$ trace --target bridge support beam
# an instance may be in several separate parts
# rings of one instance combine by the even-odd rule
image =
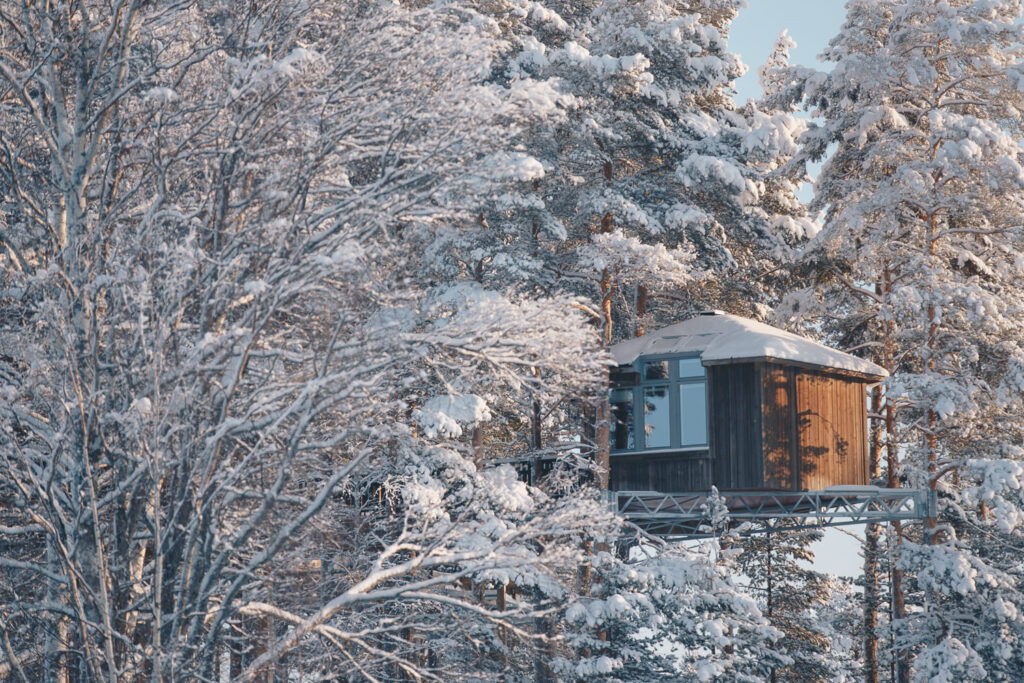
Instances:
[[[888,489],[866,486],[851,487],[832,487],[824,490],[803,492],[757,491],[723,491],[718,494],[728,508],[734,524],[757,521],[747,532],[752,533],[772,531],[776,524],[784,524],[786,529],[814,528],[897,521],[923,520],[935,514],[935,491],[908,489]],[[711,534],[706,513],[709,492],[669,494],[653,492],[621,491],[609,493],[610,502],[620,514],[648,533],[661,536],[687,538],[706,536]]]

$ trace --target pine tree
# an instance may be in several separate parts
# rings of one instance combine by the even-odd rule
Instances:
[[[831,680],[836,673],[830,665],[830,641],[821,626],[822,616],[829,601],[832,584],[828,577],[809,568],[815,557],[809,546],[822,537],[821,530],[789,530],[783,525],[776,530],[751,535],[742,542],[743,551],[738,558],[737,567],[741,574],[750,580],[750,589],[758,599],[761,609],[772,625],[784,634],[776,646],[793,660],[791,665],[772,670],[772,681]]]
[[[638,535],[620,550],[625,559],[606,552],[598,553],[594,561],[591,591],[574,597],[564,615],[570,641],[585,654],[574,663],[558,661],[555,666],[569,680],[645,681],[656,680],[727,680],[766,681],[773,668],[789,665],[793,660],[778,650],[778,641],[784,634],[770,624],[759,605],[737,581],[737,537],[728,530],[730,519],[724,499],[713,490],[707,501],[712,526],[705,530],[711,535],[695,547]]]
[[[824,54],[837,65],[829,75],[801,69],[783,70],[780,81],[791,80],[825,123],[804,135],[805,158],[829,157],[816,186],[815,206],[826,209],[825,227],[805,261],[817,280],[810,290],[790,298],[787,310],[805,317],[828,311],[827,328],[841,342],[873,352],[894,375],[886,384],[885,413],[888,481],[939,492],[939,514],[918,529],[906,530],[894,574],[897,637],[919,676],[1011,679],[1020,664],[999,642],[1015,642],[1021,629],[1019,610],[997,606],[1021,603],[1005,558],[969,538],[978,532],[991,538],[998,528],[973,491],[1006,491],[1001,483],[988,490],[978,482],[1006,481],[1000,474],[1018,468],[1019,425],[1009,415],[1016,405],[1024,312],[1011,294],[1022,285],[1018,264],[1023,246],[1019,118],[1024,104],[1020,88],[1019,2],[972,3],[907,0],[900,2],[850,2],[846,24]],[[918,606],[911,618],[900,609],[900,593]],[[1015,521],[1017,507],[1003,496],[1002,510]]]
[[[439,254],[438,271],[527,291],[570,292],[585,298],[606,340],[621,339],[663,319],[673,321],[697,308],[720,305],[749,313],[773,295],[754,280],[817,229],[795,197],[795,185],[775,172],[793,152],[802,124],[784,110],[750,104],[738,109],[731,101],[730,84],[745,68],[727,48],[728,26],[739,4],[731,1],[685,2],[607,0],[599,3],[549,2],[526,11],[516,3],[478,3],[495,17],[509,48],[496,63],[493,77],[556,104],[561,113],[527,130],[516,141],[522,153],[541,162],[528,167],[481,213],[477,231],[441,231],[432,252]]]

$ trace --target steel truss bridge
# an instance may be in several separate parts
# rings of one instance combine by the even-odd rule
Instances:
[[[874,522],[878,523],[919,520],[934,516],[936,505],[935,492],[929,490],[891,489],[868,486],[840,487],[816,491],[796,492],[752,490],[719,492],[719,497],[728,510],[731,526],[754,522],[740,533],[763,533],[775,530],[789,530],[841,526]],[[711,535],[708,507],[710,492],[695,492],[671,494],[646,491],[609,491],[609,498],[616,511],[647,533],[666,537],[689,538]]]

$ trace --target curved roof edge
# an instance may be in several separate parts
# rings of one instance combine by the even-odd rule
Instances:
[[[687,320],[614,345],[609,349],[616,364],[627,365],[642,356],[666,354],[699,355],[704,365],[763,360],[809,367],[819,367],[851,373],[869,379],[882,379],[889,374],[884,368],[867,360],[829,347],[804,337],[749,319],[716,311],[709,311]]]

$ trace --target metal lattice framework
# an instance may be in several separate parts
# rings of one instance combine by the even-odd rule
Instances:
[[[882,523],[896,521],[920,520],[935,514],[935,493],[929,490],[891,489],[872,487],[835,487],[824,490],[803,492],[757,491],[724,491],[719,494],[728,510],[732,523],[758,522],[745,531],[749,533],[767,532],[779,528],[791,529],[814,528],[850,525],[872,522]],[[708,499],[710,492],[671,494],[653,492],[608,492],[617,511],[646,532],[655,535],[674,537],[696,537],[709,535]]]

